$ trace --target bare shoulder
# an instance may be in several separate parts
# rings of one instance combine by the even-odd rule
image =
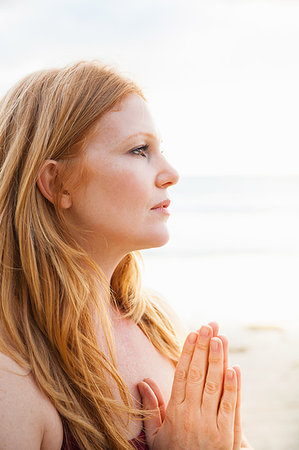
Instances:
[[[158,293],[152,290],[150,292],[152,295],[152,299],[161,310],[167,315],[174,327],[180,340],[183,343],[189,331],[186,326],[173,308],[168,302],[165,298]]]
[[[57,412],[51,403],[39,389],[32,377],[30,373],[21,367],[14,361],[0,352],[0,436],[1,448],[9,450],[18,448],[50,450],[57,450],[61,448],[63,434],[61,421]],[[49,432],[55,432],[55,438],[49,436]]]

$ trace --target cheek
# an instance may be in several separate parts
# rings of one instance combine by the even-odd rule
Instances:
[[[143,206],[144,208],[148,205],[150,192],[145,182],[141,179],[134,175],[127,178],[122,182],[121,180],[117,188],[117,192],[120,197],[126,206],[129,207],[137,208],[137,206]]]
[[[112,173],[106,174],[101,181],[103,195],[112,202],[116,204],[123,209],[127,208],[131,210],[140,206],[141,207],[147,208],[151,201],[151,193],[148,181],[145,181],[141,174],[136,173],[136,171],[119,170]]]
[[[152,189],[150,186],[148,174],[146,176],[135,169],[124,167],[110,167],[112,166],[97,168],[89,179],[85,195],[84,192],[80,200],[84,208],[93,209],[95,214],[107,214],[111,217],[118,214],[124,219],[135,214],[137,215],[151,208],[153,203],[152,194]]]

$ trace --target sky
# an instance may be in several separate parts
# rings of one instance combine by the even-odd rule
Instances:
[[[221,175],[255,176],[299,176],[299,139],[298,135],[299,113],[299,0],[125,0],[27,0],[0,0],[0,95],[4,94],[11,85],[29,72],[43,68],[64,65],[80,59],[98,59],[113,65],[136,81],[143,89],[163,140],[163,149],[166,156],[182,175],[216,176]]]

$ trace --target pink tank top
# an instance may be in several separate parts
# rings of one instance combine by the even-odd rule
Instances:
[[[77,443],[74,438],[68,430],[69,429],[65,429],[64,432],[63,443],[61,449],[62,450],[80,450],[80,449]],[[136,438],[130,441],[129,442],[134,446],[136,450],[148,450],[148,447],[146,443],[145,434],[143,430],[142,430],[139,436]]]

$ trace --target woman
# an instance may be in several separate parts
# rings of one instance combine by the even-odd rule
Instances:
[[[0,441],[5,449],[56,450],[61,448],[114,449],[151,448],[155,449],[202,448],[237,449],[241,447],[240,409],[240,374],[238,367],[227,369],[227,340],[217,336],[217,324],[212,324],[188,335],[182,351],[173,313],[155,296],[142,290],[138,250],[163,245],[168,241],[167,218],[168,188],[178,183],[178,175],[161,153],[157,132],[140,89],[111,69],[94,62],[81,62],[62,69],[42,71],[28,76],[9,91],[0,105],[0,146],[1,152],[0,197],[1,256],[0,401],[1,414]]]

